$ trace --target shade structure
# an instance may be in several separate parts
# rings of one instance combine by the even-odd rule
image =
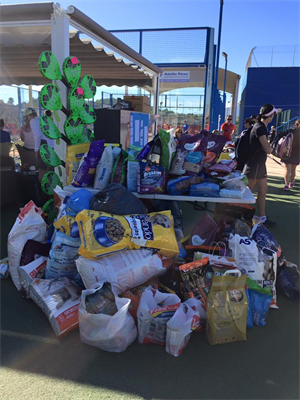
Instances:
[[[42,76],[38,68],[38,58],[43,51],[51,50],[51,18],[53,11],[54,3],[10,5],[0,6],[0,57],[1,61],[0,76],[0,84],[10,84],[42,85],[50,82]],[[159,73],[160,69],[145,59],[107,31],[75,8],[77,17],[76,22],[84,21],[87,28],[94,32],[101,43],[101,36],[107,47],[111,42],[114,49],[120,48],[121,54],[128,54],[128,59],[119,56],[116,52],[110,51],[90,39],[83,39],[77,30],[69,31],[70,49],[70,54],[78,57],[82,65],[82,75],[88,74],[93,76],[98,86],[105,85],[152,87],[152,76]],[[132,57],[137,61],[138,65],[132,62]],[[69,23],[72,25],[72,15]],[[145,63],[146,68],[142,69]]]

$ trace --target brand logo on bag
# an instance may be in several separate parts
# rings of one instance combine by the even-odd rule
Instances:
[[[251,245],[249,244],[251,244],[251,240],[247,238],[245,239],[241,238],[239,244]]]
[[[215,141],[209,141],[207,147],[207,149],[209,149],[215,146],[216,142],[215,144]]]
[[[197,142],[191,143],[186,143],[184,146],[185,149],[189,151],[191,151],[197,148],[199,144],[198,140]]]
[[[137,239],[154,240],[154,236],[152,228],[152,224],[148,221],[148,216],[146,215],[130,215],[130,217],[125,217],[130,226],[130,227],[132,231],[132,238]]]

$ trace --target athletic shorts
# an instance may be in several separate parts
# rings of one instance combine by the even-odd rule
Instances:
[[[257,180],[267,178],[266,159],[267,158],[263,156],[263,157],[259,155],[259,156],[254,157],[251,161],[247,166],[247,169],[246,174],[248,179],[252,179]]]

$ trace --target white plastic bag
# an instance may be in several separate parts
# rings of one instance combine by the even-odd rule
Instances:
[[[91,286],[93,288],[83,291],[79,308],[79,320],[80,336],[82,341],[87,344],[98,347],[103,350],[114,352],[123,352],[129,345],[133,343],[137,336],[137,330],[133,318],[128,311],[130,304],[130,299],[124,298],[119,298],[112,285],[112,290],[115,295],[116,304],[118,311],[113,316],[102,314],[91,314],[86,312],[86,296],[94,293],[103,287],[103,282]]]
[[[195,330],[199,327],[199,313],[191,308],[187,303],[182,303],[178,308],[171,319],[167,323],[166,346],[166,351],[173,356],[177,357],[181,354],[188,343],[192,333]]]
[[[111,178],[112,171],[114,163],[113,150],[112,146],[110,145],[106,147],[105,147],[104,151],[100,160],[97,165],[94,183],[94,188],[101,190],[105,189],[110,182]]]
[[[40,214],[36,212],[35,207],[32,207],[21,221],[18,216],[8,236],[8,247],[9,269],[12,279],[17,289],[21,291],[21,284],[19,274],[19,269],[21,256],[24,246],[28,240],[34,240],[42,243],[45,239],[47,226],[44,220]]]
[[[275,286],[276,282],[277,266],[277,258],[276,253],[266,248],[261,251],[256,242],[246,237],[242,237],[237,234],[230,236],[228,243],[229,247],[232,252],[232,257],[236,260],[238,268],[243,274],[248,274],[250,278],[263,288],[268,286],[272,292],[273,298],[271,305],[272,308],[278,308],[276,304],[276,290]]]
[[[118,252],[106,257],[102,257],[96,260],[92,259],[87,259],[83,257],[79,257],[76,261],[77,269],[83,281],[86,288],[90,288],[94,284],[103,281],[111,282],[119,295],[126,290],[137,286],[144,283],[153,277],[166,272],[160,257],[148,250],[126,250],[124,251]]]
[[[45,279],[35,279],[30,285],[30,289],[29,293],[31,298],[42,310],[46,315],[56,335],[59,336],[70,331],[78,326],[78,309],[80,302],[81,288],[69,279],[65,277],[63,278],[53,279],[49,280]]]
[[[144,344],[151,343],[156,344],[165,345],[166,341],[166,325],[167,323],[181,304],[179,297],[176,294],[162,293],[151,288],[147,288],[142,294],[137,313],[138,323],[138,337],[139,343]]]

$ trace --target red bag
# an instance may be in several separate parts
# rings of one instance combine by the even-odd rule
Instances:
[[[206,245],[210,246],[212,242],[214,242],[218,227],[217,223],[207,214],[205,214],[197,223],[192,233],[189,243],[189,245],[199,246]]]

